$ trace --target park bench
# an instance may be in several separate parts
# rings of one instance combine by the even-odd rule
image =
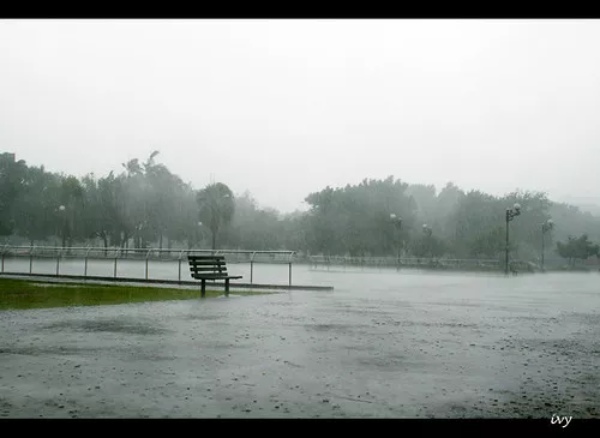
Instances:
[[[230,279],[239,279],[243,276],[232,276],[228,275],[224,256],[202,255],[188,255],[188,260],[192,278],[199,280],[201,280],[201,296],[205,298],[205,288],[206,280],[214,281],[219,280],[225,280],[225,295],[229,296],[229,283]]]

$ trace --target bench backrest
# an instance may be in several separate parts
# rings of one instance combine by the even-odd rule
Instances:
[[[200,256],[194,255],[189,255],[188,258],[189,265],[192,276],[196,275],[217,276],[228,276],[227,271],[225,257],[223,256],[201,255]]]

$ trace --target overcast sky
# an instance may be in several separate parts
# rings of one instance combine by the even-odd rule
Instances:
[[[30,165],[45,165],[47,169],[81,176],[93,172],[100,177],[112,170],[121,172],[121,163],[133,158],[146,159],[153,150],[160,150],[157,160],[198,189],[213,180],[226,183],[237,194],[248,189],[261,205],[288,211],[307,208],[303,201],[310,192],[392,175],[407,182],[435,184],[439,190],[450,180],[465,190],[476,188],[499,196],[517,188],[547,192],[552,199],[571,197],[600,199],[600,20],[0,20],[0,151],[14,152]]]

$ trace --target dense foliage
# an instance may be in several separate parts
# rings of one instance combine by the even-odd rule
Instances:
[[[599,256],[600,249],[599,245],[593,243],[588,240],[588,236],[584,234],[578,238],[569,237],[567,243],[559,242],[557,244],[557,249],[560,256],[569,260],[569,264],[573,266],[575,259],[585,260],[592,256]]]
[[[167,247],[174,248],[211,247],[258,250],[287,249],[313,254],[361,256],[388,256],[409,255],[417,257],[502,258],[506,245],[505,210],[515,203],[521,204],[522,214],[510,222],[510,248],[516,258],[539,261],[542,235],[541,224],[552,217],[557,226],[544,237],[549,256],[562,257],[570,261],[598,255],[598,246],[591,242],[600,240],[600,219],[573,206],[551,202],[544,193],[518,191],[499,197],[473,190],[466,192],[449,182],[438,194],[434,186],[408,183],[391,177],[381,180],[364,180],[360,184],[337,188],[327,187],[306,197],[309,211],[283,215],[273,209],[260,207],[248,192],[235,196],[224,183],[216,183],[197,190],[155,160],[159,152],[154,152],[144,161],[134,159],[123,164],[121,174],[112,173],[101,177],[91,174],[81,178],[48,172],[42,167],[28,166],[12,154],[0,154],[0,233],[5,243],[80,245],[102,245],[106,247]]]

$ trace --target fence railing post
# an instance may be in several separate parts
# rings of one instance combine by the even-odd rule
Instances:
[[[88,265],[88,261],[89,253],[93,247],[89,246],[85,254],[84,269],[84,277],[87,277]]]
[[[61,251],[59,248],[57,251],[57,255],[56,272],[56,276],[59,276],[60,263]]]
[[[181,285],[181,268],[182,258],[184,253],[183,249],[180,253],[178,260],[178,281]]]
[[[292,283],[292,266],[293,262],[294,252],[290,252],[288,260],[289,266],[289,286],[291,289]]]
[[[117,278],[117,263],[118,257],[121,251],[121,249],[117,249],[115,250],[114,267],[114,278]]]
[[[7,249],[9,245],[7,244],[6,244],[3,249],[2,252],[2,259],[1,272],[4,273],[5,265],[5,257],[7,250]]]
[[[145,279],[148,280],[149,259],[151,249],[146,253],[145,262]]]
[[[253,269],[254,259],[256,252],[255,250],[254,252],[252,252],[250,260],[250,284],[253,284]]]
[[[33,246],[31,247],[30,248],[30,262],[29,273],[32,274],[33,258],[33,252],[35,247]]]

